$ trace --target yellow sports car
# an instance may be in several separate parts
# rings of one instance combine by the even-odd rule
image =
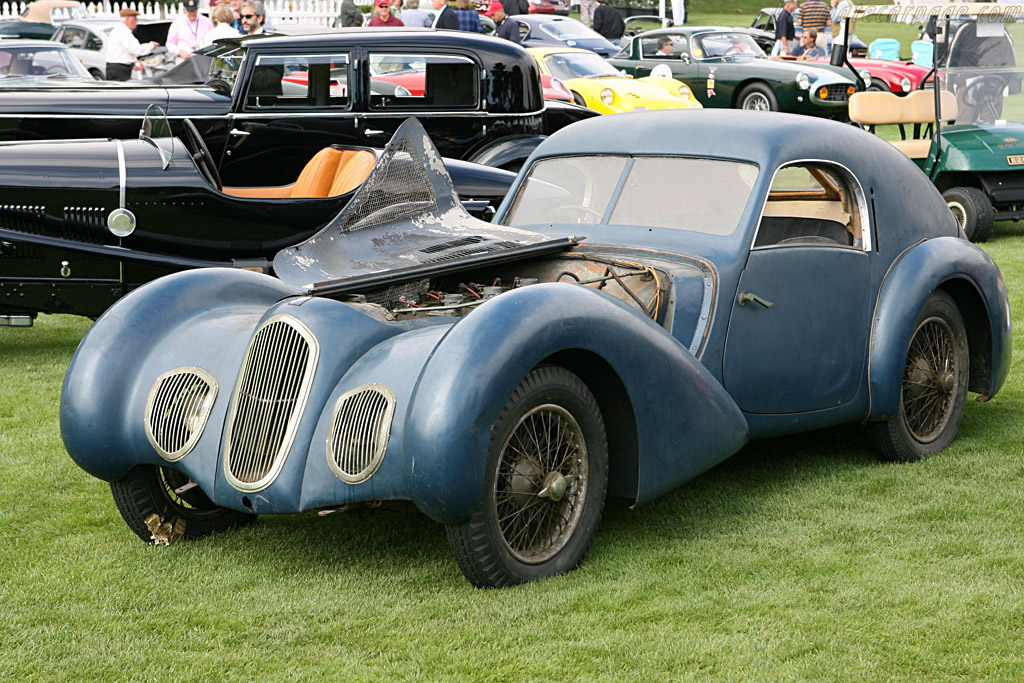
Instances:
[[[603,114],[660,109],[701,109],[702,105],[693,95],[686,84],[672,78],[654,75],[637,79],[622,74],[596,53],[584,49],[563,47],[534,47],[528,49],[538,64],[542,73],[558,79],[570,90],[576,103],[586,106]]]

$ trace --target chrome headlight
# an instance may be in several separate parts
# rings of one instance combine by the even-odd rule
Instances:
[[[406,88],[402,86],[396,86],[394,93],[394,97],[411,97],[410,91]]]
[[[872,82],[872,77],[869,71],[862,69],[858,71],[861,80],[862,79],[866,86]]]
[[[692,94],[688,86],[684,84],[679,87],[677,94],[682,97],[689,98],[693,95]]]
[[[810,78],[807,74],[803,72],[799,72],[796,76],[795,80],[798,86],[802,90],[807,90],[810,86]]]
[[[910,92],[913,86],[909,78],[905,76],[902,79],[900,83],[901,90],[904,92]]]
[[[614,101],[614,94],[611,89],[605,88],[600,94],[600,100],[607,105],[611,105]]]

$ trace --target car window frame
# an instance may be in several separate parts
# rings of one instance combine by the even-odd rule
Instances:
[[[792,248],[806,248],[810,247],[840,249],[856,252],[869,253],[875,250],[875,226],[872,220],[873,216],[868,204],[869,198],[859,177],[846,165],[836,161],[817,158],[803,158],[790,160],[780,164],[774,169],[766,188],[756,220],[756,225],[750,240],[749,251],[759,251],[767,249]],[[852,178],[853,198],[857,205],[861,230],[861,245],[825,244],[768,244],[756,246],[771,191],[780,171],[795,165],[817,165],[839,169],[849,182]]]
[[[353,112],[357,95],[355,86],[356,80],[355,70],[357,57],[352,46],[348,46],[340,49],[329,49],[307,50],[298,49],[278,50],[246,50],[242,59],[251,61],[252,66],[247,69],[244,61],[239,70],[246,70],[244,87],[240,88],[238,95],[238,112],[250,115],[305,115],[348,114]],[[249,103],[249,93],[253,85],[253,79],[261,57],[307,59],[316,57],[343,55],[347,58],[348,75],[348,101],[344,105],[338,104],[315,105],[303,104],[281,104],[277,102],[265,105],[253,105]]]
[[[367,114],[377,116],[420,112],[434,114],[448,112],[466,113],[486,111],[486,99],[487,95],[484,80],[487,74],[485,66],[477,56],[455,49],[444,50],[433,47],[422,48],[408,47],[383,46],[364,48],[360,56],[360,73],[358,77],[362,92],[363,108]],[[445,105],[441,106],[425,105],[419,97],[411,97],[408,104],[384,106],[374,105],[372,100],[370,64],[372,55],[392,55],[398,57],[412,57],[417,56],[454,58],[473,65],[476,71],[476,101],[474,105]]]

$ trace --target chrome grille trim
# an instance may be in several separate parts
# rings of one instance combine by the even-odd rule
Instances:
[[[174,462],[183,458],[194,448],[204,430],[218,392],[218,384],[214,378],[201,368],[188,366],[168,371],[159,376],[150,390],[145,407],[144,423],[146,436],[152,446],[163,459]]]
[[[334,407],[327,442],[327,460],[332,471],[345,483],[358,484],[368,480],[379,468],[387,448],[396,400],[394,392],[384,384],[371,383],[353,389],[340,396]]]
[[[274,481],[284,464],[307,401],[319,355],[319,344],[312,332],[295,318],[280,314],[270,318],[256,330],[246,354],[232,400],[226,436],[224,468],[227,481],[238,490],[252,492],[264,489]]]

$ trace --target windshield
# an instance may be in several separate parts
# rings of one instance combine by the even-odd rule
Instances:
[[[751,163],[699,158],[659,156],[569,156],[541,160],[531,166],[528,174],[503,222],[507,225],[519,227],[554,223],[607,224],[675,229],[715,235],[728,235],[735,231],[748,200],[758,173],[757,167]]]
[[[619,72],[605,60],[595,53],[581,53],[560,53],[545,55],[543,59],[546,66],[552,76],[564,80],[579,78],[620,77]]]
[[[207,84],[225,89],[228,94],[233,90],[244,60],[245,49],[238,47],[214,56],[207,78]]]
[[[558,39],[603,39],[601,35],[579,22],[575,21],[561,21],[542,24],[541,27],[543,31]]]
[[[1024,82],[1024,66],[1024,54],[1017,53],[1024,48],[1024,24],[989,21],[966,21],[950,27],[951,38],[939,78],[944,93],[940,105],[942,119],[960,124],[980,123],[985,124],[1009,121],[1024,122],[1024,94],[1021,89]]]
[[[162,108],[156,105],[150,105],[146,111],[139,134],[139,139],[151,143],[160,153],[163,169],[167,169],[173,158],[173,139],[170,125],[165,112]]]
[[[694,56],[700,58],[719,58],[724,57],[747,58],[764,57],[765,53],[749,34],[741,32],[716,32],[712,33],[704,33],[694,37]]]
[[[22,48],[6,47],[0,44],[0,77],[6,78],[32,76],[57,77],[73,76],[87,78],[93,78],[69,52],[62,48],[32,47]]]

